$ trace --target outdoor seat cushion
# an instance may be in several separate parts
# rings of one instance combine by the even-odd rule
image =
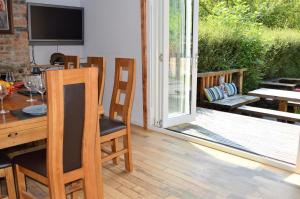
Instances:
[[[126,125],[122,122],[117,120],[112,120],[107,117],[103,117],[99,119],[100,125],[100,136],[104,136],[115,132],[124,129],[126,129]]]
[[[11,166],[12,165],[11,162],[10,158],[5,154],[1,153],[0,154],[0,169],[6,168]]]
[[[213,102],[219,100],[224,99],[224,97],[225,97],[223,92],[219,86],[215,86],[210,88],[205,88],[204,91],[205,95],[209,102]]]
[[[15,164],[17,164],[21,166],[22,167],[35,172],[45,177],[47,177],[46,160],[46,149],[36,151],[27,153],[14,157],[13,162]]]
[[[226,83],[225,85],[225,89],[226,87],[228,97],[232,96],[237,95],[238,91],[237,87],[236,87],[235,83]]]

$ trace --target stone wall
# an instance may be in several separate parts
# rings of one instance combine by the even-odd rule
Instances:
[[[0,72],[10,70],[16,73],[21,73],[26,70],[29,65],[30,60],[29,59],[29,45],[27,27],[27,8],[25,0],[13,0],[13,10],[14,30],[14,34],[0,34]]]

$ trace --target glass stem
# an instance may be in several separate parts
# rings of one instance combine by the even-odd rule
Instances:
[[[44,93],[41,93],[42,104],[44,104]]]
[[[32,93],[31,89],[29,90],[30,94],[30,100],[34,99],[32,97]]]

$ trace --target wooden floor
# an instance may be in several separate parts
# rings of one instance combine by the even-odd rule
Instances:
[[[134,171],[130,174],[123,171],[123,159],[120,166],[115,166],[109,163],[104,166],[104,185],[105,199],[299,199],[300,191],[300,176],[291,174],[262,165],[258,163],[247,160],[181,140],[158,133],[143,130],[135,127],[133,130],[133,141]],[[46,189],[32,181],[28,180],[29,189],[41,199],[47,193]]]
[[[190,135],[222,144],[253,153],[268,157],[288,163],[292,164],[296,163],[300,132],[300,126],[291,124],[288,124],[270,120],[245,116],[208,109],[201,108],[197,110],[197,116],[195,122],[175,126],[170,128],[170,129]]]

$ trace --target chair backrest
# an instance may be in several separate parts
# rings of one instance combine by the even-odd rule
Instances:
[[[109,117],[112,119],[116,119],[116,116],[119,115],[121,116],[124,123],[128,125],[129,123],[130,125],[132,107],[133,103],[134,96],[135,90],[135,83],[136,79],[135,75],[136,71],[136,64],[134,59],[120,58],[116,58],[115,63],[115,77],[113,91],[111,100]],[[125,80],[125,74],[123,73],[127,73],[127,80]],[[123,99],[123,102],[121,102],[121,99]]]
[[[65,54],[64,59],[64,69],[71,69],[80,68],[80,60],[79,56],[66,56]]]
[[[99,191],[97,188],[99,180],[99,159],[101,154],[96,150],[99,137],[97,132],[98,124],[98,116],[97,111],[98,103],[96,90],[98,89],[98,68],[86,68],[82,69],[77,69],[50,71],[46,71],[48,102],[48,118],[47,151],[47,169],[49,181],[49,187],[51,198],[65,198],[65,190],[64,183],[71,182],[76,180],[83,179],[86,198],[98,198]]]
[[[102,57],[88,57],[87,60],[87,66],[90,67],[98,67],[98,72],[99,70],[98,77],[98,87],[99,105],[101,105],[103,100],[103,95],[105,82],[105,78],[106,64],[105,59]]]

